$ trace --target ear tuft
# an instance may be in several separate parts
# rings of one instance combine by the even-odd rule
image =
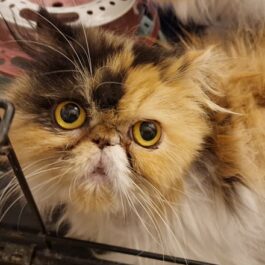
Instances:
[[[208,108],[214,111],[225,112],[225,113],[236,114],[231,111],[216,104],[214,98],[219,97],[224,97],[223,87],[227,78],[226,73],[226,69],[230,67],[230,61],[227,57],[226,54],[221,51],[216,49],[217,48],[213,46],[205,50],[199,51],[191,51],[186,55],[191,58],[189,58],[190,64],[190,68],[189,77],[192,79],[193,83],[199,87],[200,95],[200,99],[203,104]]]
[[[37,24],[36,28],[39,29],[49,29],[51,26],[51,24],[55,24],[54,25],[58,24],[58,22],[56,18],[48,13],[48,11],[44,8],[40,8],[40,9],[36,14],[36,24]]]
[[[39,65],[46,65],[48,56],[50,58],[57,58],[57,60],[62,60],[62,57],[65,57],[64,52],[70,45],[70,42],[74,39],[74,29],[70,26],[66,25],[60,21],[57,17],[51,14],[46,10],[46,9],[42,8],[37,12],[30,11],[27,15],[29,23],[33,28],[29,30],[24,28],[20,28],[17,24],[10,24],[5,21],[6,24],[11,34],[20,48],[28,55],[34,60],[29,62],[35,70],[36,65],[35,61]]]
[[[182,79],[186,80],[187,84],[193,91],[194,95],[198,101],[206,107],[214,111],[231,112],[219,106],[214,102],[214,98],[223,96],[223,88],[224,82],[226,78],[225,73],[225,69],[229,66],[229,62],[226,55],[215,47],[211,47],[203,50],[197,50],[193,48],[188,49],[185,54],[178,59],[176,59],[176,62],[172,65],[167,73],[166,79],[169,82],[176,80]]]
[[[45,8],[41,8],[36,14],[35,12],[35,17],[37,34],[41,37],[45,37],[50,36],[56,39],[57,40],[65,41],[65,38],[74,38],[73,28],[72,27],[67,25],[60,21],[56,15],[53,15],[48,12]]]

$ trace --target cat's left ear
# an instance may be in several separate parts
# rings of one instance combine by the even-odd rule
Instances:
[[[221,110],[221,108],[215,104],[213,102],[211,99],[212,95],[217,96],[222,96],[222,88],[224,77],[224,72],[225,67],[229,67],[225,58],[225,55],[223,54],[214,47],[211,47],[204,50],[189,49],[178,59],[170,66],[166,74],[165,79],[169,82],[173,84],[176,80],[184,80],[184,85],[185,83],[187,89],[191,89],[194,94],[194,97],[201,101],[202,104],[214,110]]]

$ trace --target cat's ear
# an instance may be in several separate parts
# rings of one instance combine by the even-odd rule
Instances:
[[[56,16],[49,13],[46,9],[42,8],[36,14],[35,19],[36,17],[36,26],[37,36],[41,39],[52,42],[53,43],[65,42],[73,39],[74,37],[74,32],[73,27],[70,26],[65,24],[59,20]]]
[[[175,82],[175,80],[184,80],[187,87],[192,88],[196,97],[205,105],[211,109],[216,110],[223,110],[211,100],[212,96],[222,96],[222,89],[223,81],[225,77],[224,75],[225,71],[224,72],[225,67],[229,67],[225,55],[221,53],[213,47],[211,47],[204,50],[199,50],[191,49],[189,50],[171,65],[169,71],[167,71],[167,75],[166,79],[169,82]]]
[[[16,41],[19,47],[28,55],[33,58],[39,57],[40,53],[41,54],[47,53],[51,55],[55,50],[55,49],[60,50],[64,43],[70,43],[74,38],[74,31],[72,27],[61,22],[56,16],[51,14],[45,9],[41,8],[37,13],[32,11],[26,16],[30,17],[29,24],[33,27],[30,30],[26,29],[22,29],[16,25],[11,25],[6,22],[6,24],[11,34]]]

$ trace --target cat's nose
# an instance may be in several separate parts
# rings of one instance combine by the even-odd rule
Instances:
[[[110,128],[106,128],[102,126],[96,126],[90,133],[90,140],[98,146],[98,148],[103,149],[106,147],[116,145],[120,143],[120,138],[119,136],[115,130]]]
[[[103,149],[108,146],[112,146],[116,145],[120,143],[120,141],[118,137],[119,136],[115,136],[111,138],[98,137],[94,137],[92,140],[92,142],[96,144],[100,149]]]
[[[100,149],[104,149],[105,147],[113,145],[113,143],[112,145],[110,139],[107,139],[98,137],[93,139],[92,138],[92,142],[96,144]]]

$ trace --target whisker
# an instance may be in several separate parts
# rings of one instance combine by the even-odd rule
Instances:
[[[182,247],[176,237],[174,232],[168,223],[162,216],[160,212],[155,206],[153,203],[148,200],[145,200],[145,201],[148,205],[156,214],[162,222],[166,230],[174,240],[174,242],[178,245],[181,252],[184,257],[186,256],[184,251]],[[142,190],[137,184],[136,186],[141,192]]]
[[[155,205],[152,200],[148,199],[147,195],[146,194],[141,187],[134,182],[134,184],[135,188],[141,193],[137,195],[148,205],[147,209],[149,209],[149,208],[156,213],[156,214],[162,222],[166,230],[171,236],[171,238],[173,238],[175,243],[179,246],[179,248],[184,255],[182,256],[186,256],[185,255],[184,251],[176,237],[174,232],[168,223],[162,216],[159,209],[156,207],[159,207]],[[161,206],[165,205],[165,204],[169,206],[171,211],[175,216],[181,226],[182,227],[179,215],[176,212],[176,206],[174,209],[168,200],[166,200],[166,199],[162,193],[148,181],[144,178],[140,179],[143,180],[147,183],[148,183],[149,189],[151,186],[151,190],[155,191],[155,194],[157,194],[157,197],[160,202]],[[180,230],[184,233],[184,228]],[[160,233],[157,235],[161,235]],[[184,236],[183,234],[183,238],[185,238]]]
[[[15,199],[3,213],[1,217],[0,218],[0,223],[1,223],[6,215],[11,209],[23,196],[24,195],[20,195],[19,197]]]
[[[47,72],[40,74],[40,76],[44,76],[49,75],[61,73],[80,73],[78,72],[80,71],[76,70],[72,69],[74,70],[59,70]]]
[[[61,55],[66,59],[73,64],[74,67],[78,69],[78,67],[74,61],[72,60],[62,52],[59,50],[50,45],[42,43],[35,41],[23,39],[18,39],[20,40],[14,40],[4,41],[4,43],[19,43],[17,42],[28,43],[37,44],[37,45],[45,47],[51,49],[51,50],[56,52]]]
[[[122,193],[119,189],[118,195],[119,194],[120,201],[122,206],[122,211],[123,219],[125,220],[126,215],[124,202],[123,199]]]
[[[26,178],[29,179],[34,178],[32,177],[40,176],[40,174],[46,173],[52,171],[57,170],[55,169],[60,169],[63,167],[59,166],[61,167],[56,167],[48,168],[33,172],[32,173],[27,175]],[[45,166],[48,167],[48,166],[49,165]]]
[[[62,31],[55,25],[45,17],[38,12],[34,12],[35,14],[39,16],[52,26],[66,41],[71,48],[79,62],[84,72],[85,72],[85,68],[77,52],[72,44]],[[79,67],[76,68],[79,69]]]
[[[1,204],[4,203],[5,203],[5,202],[9,197],[4,200],[4,196],[7,196],[5,195],[10,193],[10,188],[13,192],[14,186],[15,188],[17,184],[18,186],[18,184],[15,178],[13,178],[12,180],[11,178],[11,182],[10,180],[8,184],[3,190],[1,190],[0,202]]]
[[[82,48],[85,52],[87,59],[89,67],[90,75],[94,74],[93,73],[93,70],[92,65],[91,56],[89,47],[88,42],[87,34],[83,24],[81,23],[82,28],[84,35],[86,43],[86,52],[85,50],[81,44],[79,43]],[[75,0],[73,0],[74,3],[77,7],[77,4]]]
[[[163,187],[167,188],[170,190],[172,190],[179,194],[179,193],[192,199],[196,199],[198,200],[211,202],[209,201],[211,200],[206,197],[208,196],[201,196],[198,194],[191,193],[187,190],[184,191],[175,187],[167,185],[163,183]],[[130,170],[135,173],[138,177],[138,180],[144,182],[149,186],[151,186],[151,189],[154,189],[163,196],[166,201],[168,201],[155,186],[148,181],[145,177],[141,176],[138,172],[135,171],[135,169],[129,166]],[[173,205],[176,203],[170,202]],[[177,203],[176,206],[178,206]],[[138,176],[140,175],[140,177]]]
[[[134,198],[141,206],[149,218],[149,219],[153,225],[154,229],[155,229],[160,241],[161,241],[162,238],[161,233],[157,224],[155,221],[155,217],[151,211],[148,211],[148,208],[145,207],[142,202],[138,199],[136,195],[132,194],[132,195]],[[155,242],[163,248],[163,244],[160,242],[152,235],[153,240],[155,238]],[[141,197],[142,199],[144,198],[142,197]],[[145,201],[145,200],[146,199],[142,200]]]
[[[23,212],[27,205],[27,201],[25,201],[22,207],[18,216],[17,226],[17,230],[19,230],[19,228],[21,221]]]
[[[0,174],[0,179],[2,179],[12,173],[14,171],[11,169],[5,172],[1,175]]]
[[[107,84],[117,84],[122,86],[123,84],[119,82],[109,81],[104,81],[106,82],[101,82],[96,88],[96,89],[101,86]]]
[[[131,207],[133,210],[133,211],[138,218],[141,223],[142,224],[144,228],[153,240],[156,241],[156,240],[151,232],[146,225],[143,219],[139,214],[136,208],[129,195],[130,194],[124,194],[125,197],[128,203]]]
[[[52,180],[56,180],[57,179],[56,183],[53,183],[53,185],[54,187],[60,183],[63,178],[70,170],[67,170],[67,171],[59,175],[55,178]],[[45,197],[42,197],[41,203],[42,202],[46,200],[50,197],[52,197],[56,191],[56,188],[53,192],[49,192],[49,195]]]

